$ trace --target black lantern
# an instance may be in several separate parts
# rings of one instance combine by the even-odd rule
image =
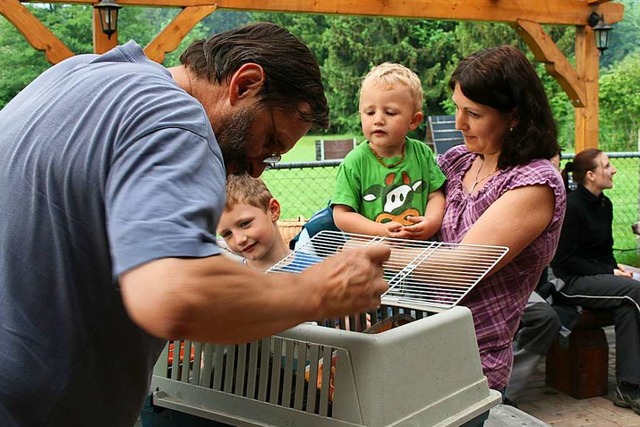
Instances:
[[[101,0],[98,4],[93,7],[98,9],[100,17],[100,22],[103,33],[107,35],[109,39],[117,30],[117,26],[118,12],[122,6],[117,3],[116,0]]]
[[[593,29],[595,37],[596,46],[599,51],[602,52],[608,48],[609,44],[609,39],[610,31],[614,28],[611,26],[606,24],[603,14],[599,14],[594,11],[588,17],[587,22]]]

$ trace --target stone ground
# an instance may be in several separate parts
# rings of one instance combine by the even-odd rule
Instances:
[[[530,385],[525,391],[519,401],[519,409],[552,426],[564,427],[585,426],[611,427],[620,426],[640,426],[640,416],[629,409],[616,407],[612,404],[615,387],[615,336],[613,326],[605,328],[606,335],[609,345],[609,391],[607,396],[578,400],[545,386],[545,371],[544,360],[540,363]]]

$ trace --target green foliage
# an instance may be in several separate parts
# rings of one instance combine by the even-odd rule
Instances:
[[[33,49],[26,41],[22,35],[6,20],[2,19],[0,22],[0,107],[4,107],[16,94],[38,75],[49,66],[42,53]]]
[[[44,24],[48,28],[75,54],[89,53],[93,52],[92,27],[92,7],[84,5],[71,5],[49,4],[46,8],[40,7],[32,9],[34,15],[40,19]]]
[[[150,43],[157,34],[179,13],[180,9],[176,8],[161,8],[139,7],[127,6],[120,10],[118,21],[118,43],[125,43],[130,40],[133,40],[143,47]]]
[[[43,52],[35,50],[24,37],[11,23],[4,19],[0,19],[0,107],[4,107],[13,97],[36,77],[47,69],[50,65],[46,60]],[[91,6],[46,4],[39,7],[27,6],[32,13],[64,43],[73,53],[85,53],[92,52],[91,13]]]
[[[549,98],[558,125],[560,142],[566,149],[574,146],[574,109],[563,90],[544,68],[544,64],[537,63],[526,45],[508,25],[499,23],[438,21],[374,17],[279,13],[253,13],[219,10],[211,14],[195,27],[175,51],[167,54],[164,66],[177,66],[179,55],[191,41],[252,21],[268,21],[277,23],[287,28],[307,43],[319,61],[331,111],[331,127],[329,133],[359,133],[358,94],[361,79],[371,67],[385,61],[401,63],[414,70],[422,80],[425,97],[424,115],[451,114],[453,110],[447,85],[449,75],[460,59],[479,49],[504,44],[515,45],[525,52],[535,65]],[[637,59],[625,59],[640,51],[640,0],[618,0],[625,4],[625,19],[615,26],[609,48],[602,57],[601,97],[600,112],[602,146],[608,150],[636,148],[638,122],[637,95]],[[0,18],[0,107],[5,105],[16,93],[49,66],[41,52],[34,50],[9,22]],[[90,5],[38,4],[38,7],[28,6],[74,53],[92,52],[92,13]],[[119,43],[133,39],[145,47],[176,15],[180,8],[125,7],[121,8],[119,22]],[[575,29],[570,26],[545,26],[545,30],[571,62],[573,58]],[[423,139],[425,127],[424,122],[412,136]]]
[[[249,14],[245,12],[221,11],[215,11],[208,16],[195,26],[184,38],[178,48],[166,55],[163,65],[169,67],[179,65],[179,56],[193,41],[206,38],[213,34],[243,25],[249,20]]]
[[[610,41],[609,48],[602,55],[600,61],[602,67],[609,67],[613,64],[620,61],[633,52],[637,52],[640,45],[640,0],[616,0],[624,5],[624,16],[622,21],[613,25],[613,29],[610,35]]]
[[[638,92],[640,87],[640,50],[628,56],[605,71],[600,78],[600,110],[606,114],[601,114],[601,125],[603,129],[601,133],[601,139],[604,147],[610,151],[637,151],[638,137],[640,122],[640,97]]]

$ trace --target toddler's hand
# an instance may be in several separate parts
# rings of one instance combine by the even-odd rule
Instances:
[[[429,230],[428,227],[429,222],[427,218],[423,216],[413,216],[406,218],[414,224],[402,227],[406,233],[407,238],[412,239],[416,239],[425,240],[431,237],[432,235]]]

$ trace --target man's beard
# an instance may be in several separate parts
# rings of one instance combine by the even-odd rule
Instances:
[[[216,138],[221,149],[227,171],[231,171],[235,175],[239,175],[250,172],[247,151],[249,129],[253,128],[256,121],[256,108],[244,108],[217,122]]]

